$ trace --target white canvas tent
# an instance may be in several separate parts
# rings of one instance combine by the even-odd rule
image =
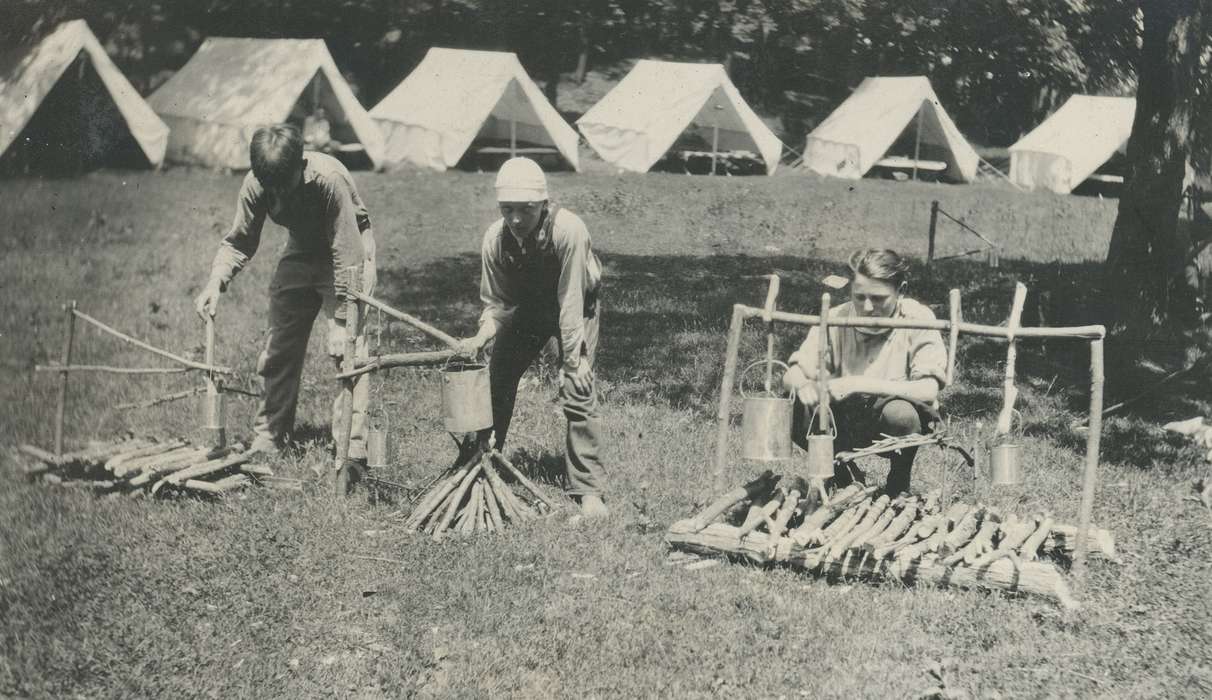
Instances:
[[[1134,98],[1073,95],[1054,113],[1010,148],[1010,176],[1012,181],[1027,189],[1043,188],[1062,194],[1068,193],[1092,175],[1117,152],[1123,153],[1133,125],[1136,103]]]
[[[96,165],[157,167],[164,157],[169,130],[112,62],[83,19],[64,22],[33,47],[14,49],[0,57],[0,152],[8,163],[19,161],[18,167],[46,165],[52,161],[64,169],[77,171]]]
[[[761,156],[768,175],[778,167],[782,143],[749,106],[719,64],[699,64],[641,60],[605,97],[578,120],[576,124],[591,146],[604,160],[625,171],[646,172],[688,131],[710,146],[712,154],[729,151],[751,151]]]
[[[975,178],[980,157],[963,136],[941,105],[927,78],[923,76],[905,77],[868,77],[830,116],[808,135],[803,161],[806,168],[821,174],[850,179],[862,178],[874,165],[935,169],[948,180],[966,182]],[[907,145],[907,155],[881,162],[899,140]]]
[[[435,48],[430,49],[420,64],[370,112],[382,131],[385,144],[385,159],[388,164],[408,163],[441,171],[456,165],[476,139],[492,139],[508,144],[507,153],[530,154],[531,148],[519,149],[519,143],[532,144],[543,150],[553,149],[574,169],[579,169],[576,132],[567,124],[528,75],[514,53]]]
[[[207,38],[193,57],[148,99],[152,107],[172,128],[167,151],[170,161],[246,170],[249,166],[248,144],[256,128],[286,121],[300,122],[322,107],[330,123],[333,138],[356,149],[359,144],[372,166],[378,167],[382,153],[381,134],[340,73],[322,39],[302,39]]]

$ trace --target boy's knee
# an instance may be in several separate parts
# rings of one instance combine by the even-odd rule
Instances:
[[[905,435],[922,432],[921,421],[916,407],[908,401],[900,400],[892,400],[885,404],[881,413],[881,422],[884,432],[891,435]]]

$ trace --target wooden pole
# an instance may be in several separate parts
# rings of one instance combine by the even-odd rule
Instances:
[[[223,400],[219,391],[219,385],[212,370],[206,373],[206,399],[208,411],[207,420],[207,436],[209,445],[214,448],[223,447],[226,443],[226,438],[223,412],[219,402]],[[205,363],[209,366],[214,366],[215,327],[214,318],[208,314],[205,320]]]
[[[939,209],[939,202],[934,199],[931,204],[930,222],[928,232],[928,247],[927,264],[929,264],[934,260],[937,225]]]
[[[744,315],[743,307],[739,304],[734,306],[729,329],[717,419],[717,435],[715,457],[713,467],[713,493],[718,493],[723,489],[724,468],[726,459],[731,418],[731,404],[739,350],[740,337],[743,329]]]
[[[69,370],[65,369],[61,372],[54,430],[54,453],[57,457],[63,454],[63,434],[67,395]],[[63,308],[67,313],[67,332],[65,337],[61,361],[65,368],[71,365],[71,361],[74,341],[75,318],[77,302],[73,300]]]
[[[1027,288],[1020,281],[1016,286],[1007,327],[1009,333],[1006,365],[1005,369],[1004,384],[1003,406],[998,418],[995,432],[1000,435],[1005,435],[1010,432],[1012,425],[1012,415],[1018,392],[1015,382],[1016,370],[1016,342],[1015,333],[1018,331],[1023,310]]]
[[[35,365],[34,372],[53,372],[66,373],[83,371],[114,374],[131,375],[178,374],[195,371],[192,367],[136,368],[117,367],[102,365],[71,365],[53,364],[51,365]]]
[[[1102,416],[1104,373],[1103,339],[1091,341],[1090,347],[1091,357],[1091,386],[1090,409],[1085,466],[1079,516],[1079,522],[1072,571],[1080,587],[1085,575],[1085,562],[1090,531],[1093,503],[1097,488]]]
[[[356,369],[356,351],[361,308],[359,297],[361,266],[354,265],[346,268],[339,273],[345,275],[346,292],[345,299],[345,344],[341,370],[344,374]],[[333,472],[333,490],[335,495],[338,486],[340,482],[338,476],[348,457],[352,430],[352,420],[355,379],[351,378],[342,381],[342,389],[343,399],[335,449],[335,464]]]
[[[516,119],[512,118],[510,120],[510,155],[512,159],[517,156],[516,121]]]
[[[192,361],[139,340],[119,331],[84,313],[79,311],[73,306],[72,313],[77,317],[93,325],[99,329],[135,346],[190,368],[205,371],[211,371],[221,374],[233,374],[232,369],[223,367],[212,367],[205,364]]]
[[[912,178],[915,182],[917,178],[917,166],[920,155],[921,133],[921,127],[922,117],[925,107],[923,103],[923,107],[919,109],[915,119],[915,140],[914,161],[912,171]]]
[[[829,350],[828,319],[831,301],[830,293],[822,293],[819,327],[817,375],[818,407],[819,424],[822,434],[829,434],[831,423],[828,388],[828,360]]]
[[[960,289],[951,289],[949,293],[949,306],[950,318],[948,359],[946,377],[948,385],[952,384],[955,380],[955,376],[960,326],[962,319],[961,298]]]
[[[1067,338],[1093,340],[1106,338],[1106,326],[1098,325],[1067,327],[1019,327],[1012,333],[1006,326],[995,326],[963,322],[959,325],[961,333],[987,337],[1006,339],[1012,336],[1017,339],[1030,338]],[[950,327],[950,320],[846,316],[829,319],[830,325],[838,327],[891,328],[948,331]],[[774,320],[804,326],[816,326],[821,322],[818,315],[802,314],[776,310],[770,314]],[[743,319],[762,317],[765,313],[765,309],[738,304]]]
[[[772,392],[774,352],[774,322],[770,315],[774,311],[780,287],[780,279],[777,273],[771,273],[765,307],[766,314],[763,319],[767,325],[767,360],[765,384],[765,390],[769,396]]]
[[[353,294],[359,301],[379,310],[388,315],[409,324],[445,344],[452,349],[458,349],[459,341],[451,336],[411,315],[393,308],[385,303],[374,298],[359,290],[355,290]]]
[[[440,365],[456,355],[453,350],[444,350],[440,351],[425,351],[419,352],[386,354],[373,357],[357,359],[357,369],[349,373],[341,372],[334,377],[339,380],[346,379],[381,370],[389,369],[394,367],[415,366],[429,366]]]
[[[716,175],[718,152],[718,134],[719,130],[718,126],[713,126],[712,131],[712,176]]]

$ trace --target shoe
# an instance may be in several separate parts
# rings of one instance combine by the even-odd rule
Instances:
[[[595,494],[588,494],[581,497],[581,508],[579,513],[575,514],[568,519],[568,524],[573,525],[578,525],[583,522],[589,520],[602,518],[609,515],[609,509],[605,504],[600,496]]]

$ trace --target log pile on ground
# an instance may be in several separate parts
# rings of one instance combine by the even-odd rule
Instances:
[[[20,445],[16,450],[24,459],[24,472],[27,478],[68,487],[85,488],[102,493],[121,492],[137,493],[190,492],[213,495],[221,495],[258,482],[282,485],[292,480],[277,479],[269,467],[249,463],[253,456],[241,442],[218,448],[195,445],[185,439],[160,439],[127,437],[115,441],[90,443],[86,448],[57,456],[31,445]]]
[[[406,529],[431,535],[435,539],[441,539],[447,532],[468,533],[479,531],[493,532],[502,529],[508,524],[544,517],[556,508],[545,496],[537,486],[495,449],[487,449],[468,443],[460,446],[461,455],[454,465],[445,471],[421,497],[405,524]],[[517,492],[508,482],[517,484]]]
[[[833,493],[827,504],[817,504],[800,479],[777,489],[778,477],[770,472],[722,496],[693,518],[675,522],[665,537],[672,547],[701,554],[741,558],[757,563],[781,563],[822,576],[890,577],[906,581],[1014,591],[1049,598],[1070,609],[1078,606],[1058,565],[1070,561],[1078,539],[1077,527],[1054,522],[1048,515],[1021,517],[979,504],[953,503],[944,508],[936,495],[888,497],[872,487],[850,486]],[[1112,534],[1092,527],[1087,537],[1088,552],[1113,560],[1115,555]]]

